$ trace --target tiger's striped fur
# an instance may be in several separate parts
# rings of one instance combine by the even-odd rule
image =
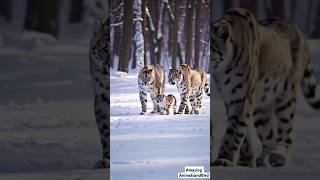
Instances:
[[[224,16],[211,24],[211,55],[212,75],[223,98],[227,112],[228,120],[227,128],[221,144],[217,159],[211,165],[233,166],[237,164],[254,167],[257,163],[258,166],[266,166],[266,159],[270,165],[275,167],[285,165],[288,161],[293,148],[292,129],[298,91],[301,86],[303,93],[312,107],[319,110],[320,106],[320,100],[319,87],[316,83],[309,60],[310,54],[306,38],[297,26],[287,21],[273,18],[258,22],[252,13],[244,9],[236,8],[228,10]],[[262,142],[263,150],[259,157],[255,161],[250,138],[248,135],[248,125],[251,118],[253,118],[257,133]],[[274,114],[277,121],[277,126],[274,130],[273,122]]]
[[[169,84],[174,85],[176,85],[181,97],[181,102],[177,114],[181,114],[183,113],[188,114],[189,112],[188,104],[190,100],[190,103],[192,108],[191,113],[199,114],[201,110],[202,106],[202,100],[203,90],[209,97],[210,95],[210,87],[209,87],[207,79],[206,74],[203,70],[199,68],[195,69],[191,69],[189,65],[185,64],[181,64],[179,68],[177,69],[170,69],[169,72],[168,78]]]
[[[110,118],[109,120],[110,111],[109,107],[110,101],[109,97],[110,89],[109,81],[110,53],[109,45],[110,37],[109,31],[110,33],[109,18],[104,22],[98,22],[95,26],[94,32],[91,41],[90,45],[89,60],[90,72],[94,94],[94,103],[95,115],[97,126],[99,131],[100,139],[102,147],[102,159],[96,163],[95,168],[108,168],[110,159],[110,138],[109,140],[110,132]]]
[[[160,110],[159,106],[156,102],[155,99],[157,94],[161,95],[164,93],[165,87],[165,74],[163,68],[159,65],[154,66],[152,65],[145,65],[140,71],[138,75],[138,79],[139,93],[140,101],[142,108],[142,112],[139,114],[144,115],[147,113],[147,93],[149,93],[153,103],[153,111],[150,113],[155,113],[160,112]]]

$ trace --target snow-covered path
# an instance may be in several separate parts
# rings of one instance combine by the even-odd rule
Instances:
[[[204,108],[202,114],[198,115],[173,115],[169,116],[159,115],[145,115],[147,116],[138,115],[141,111],[141,107],[138,93],[137,78],[136,74],[125,75],[120,73],[111,72],[111,91],[110,95],[111,101],[111,177],[115,180],[139,180],[143,179],[152,180],[168,180],[177,179],[177,173],[184,171],[184,166],[204,166],[206,171],[209,172],[209,156],[210,152],[209,143],[210,121],[209,114],[210,110],[209,108],[210,102],[209,97],[204,97]],[[166,84],[166,94],[173,94],[178,99],[180,99],[176,87]],[[151,111],[152,105],[150,98],[148,96],[148,110]]]

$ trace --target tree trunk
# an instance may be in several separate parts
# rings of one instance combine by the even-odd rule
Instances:
[[[144,65],[144,53],[145,55],[144,46],[144,41],[142,23],[143,23],[142,14],[142,8],[141,10],[142,5],[141,0],[135,0],[134,5],[134,11],[135,17],[134,15],[135,23],[135,37],[134,35],[135,53],[136,61],[138,70],[142,69]]]
[[[173,41],[172,48],[172,68],[176,68],[176,61],[178,53],[178,40],[179,24],[179,4],[178,0],[176,0],[174,3],[174,21],[173,29],[172,34]]]
[[[124,3],[124,17],[123,30],[121,44],[120,55],[119,60],[118,71],[128,72],[128,67],[130,59],[132,46],[133,26],[133,0],[125,0]]]
[[[195,31],[194,48],[194,58],[195,64],[194,62],[195,67],[200,67],[200,59],[201,43],[200,44],[201,36],[201,29],[200,31],[201,25],[201,0],[197,0],[196,3],[196,14],[195,27]]]
[[[272,16],[277,17],[285,17],[284,11],[285,11],[284,7],[285,3],[284,0],[271,0],[272,14]]]
[[[3,16],[6,21],[9,22],[11,21],[12,17],[11,10],[12,12],[12,1],[10,0],[1,0],[0,3],[0,16]]]
[[[121,27],[120,26],[114,27],[113,27],[114,29],[113,44],[113,60],[116,55],[118,58],[118,60],[120,55],[119,51],[120,52],[121,36],[122,32],[121,31]],[[112,67],[114,66],[113,61],[112,61],[111,65]]]
[[[70,8],[69,21],[71,23],[78,23],[82,21],[84,8],[83,5],[83,0],[72,0],[70,4]]]
[[[122,0],[114,0],[110,2],[111,9],[109,15],[110,13],[111,19],[111,23],[113,32],[112,47],[112,52],[111,67],[114,68],[114,64],[115,58],[116,56],[119,61],[120,51],[120,49],[122,33],[122,21],[123,7]]]
[[[313,14],[311,12],[307,15],[306,19],[308,20],[306,20],[305,31],[307,37],[309,37],[311,34],[311,30],[312,22],[311,24],[312,16]],[[313,6],[314,2],[313,0],[309,0],[308,5],[308,10],[309,8],[310,12]]]
[[[148,30],[149,38],[149,45],[150,61],[151,64],[157,64],[157,56],[155,50],[157,46],[157,42],[155,28],[154,24],[152,20],[152,18],[149,12],[148,8],[146,8],[146,18]]]
[[[194,7],[194,1],[196,0],[188,0],[186,6],[187,11],[185,19],[185,63],[190,65],[192,68],[191,58],[192,60],[192,48],[193,30],[193,25]]]
[[[39,0],[28,0],[27,5],[27,10],[24,27],[27,29],[50,34],[56,37],[58,37],[58,33],[59,27],[58,29],[59,21],[58,23],[59,17],[58,18],[59,6],[59,1],[55,0],[45,0],[47,1]]]
[[[233,1],[231,0],[224,0],[224,11],[226,11],[232,7],[233,5]]]
[[[164,31],[165,25],[164,27],[166,16],[166,10],[168,6],[168,2],[164,0],[162,0],[160,11],[160,12],[158,20],[157,37],[157,44],[154,51],[155,51],[156,63],[159,64],[160,64],[161,61],[163,40]]]
[[[296,18],[297,3],[297,0],[291,0],[290,3],[290,17],[294,22]]]
[[[241,7],[249,10],[257,17],[257,1],[255,0],[254,1],[250,0],[241,0],[240,3],[240,5]]]
[[[146,0],[142,0],[142,20],[143,18],[142,25],[142,31],[144,39],[144,48],[143,46],[144,50],[144,63],[142,64],[147,65],[147,43],[146,36],[147,38],[146,25],[147,18],[146,9]]]

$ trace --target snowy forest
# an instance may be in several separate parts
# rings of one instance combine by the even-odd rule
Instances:
[[[128,72],[129,69],[133,69],[142,64],[160,64],[166,68],[175,67],[183,63],[189,64],[193,67],[202,67],[208,71],[209,55],[209,31],[209,9],[210,5],[209,0],[183,0],[179,1],[173,0],[161,0],[157,1],[151,0],[113,0],[110,5],[111,25],[111,47],[113,56],[111,66],[119,71]]]
[[[256,16],[258,20],[261,20],[268,17],[280,17],[284,18],[289,19],[297,24],[305,33],[309,38],[320,38],[320,1],[316,0],[214,0],[211,4],[212,9],[211,13],[212,21],[222,16],[223,12],[232,7],[242,7],[248,9],[253,12]]]

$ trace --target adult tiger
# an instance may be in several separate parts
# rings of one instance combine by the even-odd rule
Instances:
[[[174,85],[176,85],[181,97],[181,102],[177,114],[181,114],[184,113],[188,114],[189,108],[188,109],[188,104],[189,100],[192,108],[191,113],[192,114],[199,114],[201,110],[202,106],[202,98],[203,92],[204,90],[209,97],[210,95],[210,88],[208,84],[206,74],[203,70],[199,68],[195,69],[191,69],[191,67],[187,64],[181,64],[179,68],[177,69],[170,69],[169,72],[168,78],[169,84]]]
[[[237,164],[248,166],[255,166],[256,162],[258,166],[265,166],[267,157],[270,165],[274,167],[286,165],[293,148],[293,139],[292,135],[293,123],[298,92],[301,86],[304,95],[311,106],[316,109],[320,110],[320,86],[316,84],[316,80],[314,76],[310,62],[310,52],[306,38],[302,32],[296,25],[281,19],[273,18],[258,22],[252,13],[244,9],[236,8],[227,11],[225,15],[220,19],[211,24],[211,56],[212,74],[218,88],[222,95],[225,105],[228,118],[227,128],[223,137],[218,157],[211,165],[233,166]],[[259,137],[262,142],[262,152],[259,157],[255,161],[248,133],[248,124],[252,116]],[[276,116],[276,129],[274,130],[273,120]],[[236,157],[239,153],[240,157]]]
[[[162,66],[158,65],[155,66],[151,65],[145,65],[140,71],[138,75],[139,96],[142,108],[142,112],[139,114],[144,115],[147,113],[147,93],[149,93],[153,103],[153,111],[150,113],[155,113],[160,112],[160,110],[159,106],[156,102],[156,95],[161,95],[164,93],[165,87],[165,74]]]

